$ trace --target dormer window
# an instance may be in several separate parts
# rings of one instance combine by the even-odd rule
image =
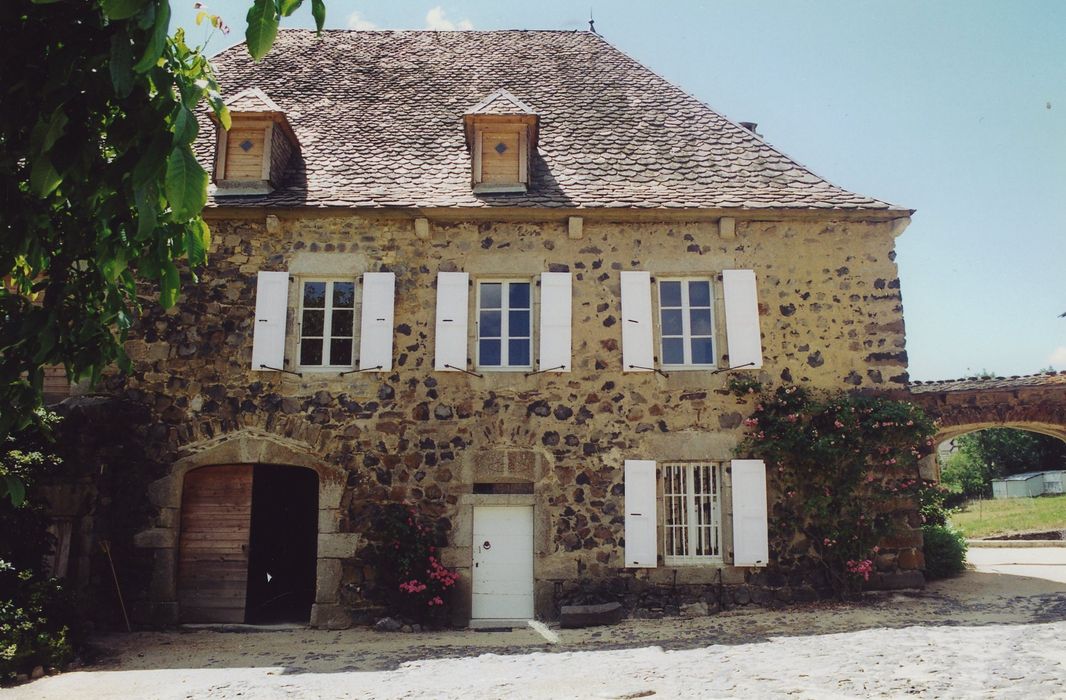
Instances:
[[[292,153],[299,150],[299,144],[284,112],[263,91],[253,88],[240,93],[226,102],[231,116],[231,128],[227,131],[219,125],[214,174],[217,196],[266,194],[281,186]]]
[[[474,193],[523,193],[529,191],[531,155],[535,151],[539,117],[530,107],[502,88],[496,91],[468,111],[464,116],[467,144],[471,154],[472,182]]]

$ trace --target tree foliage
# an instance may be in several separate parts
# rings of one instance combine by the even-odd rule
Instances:
[[[955,441],[960,453],[977,462],[986,466],[989,479],[1023,472],[1066,467],[1066,442],[1052,436],[1011,428],[990,428],[961,436]]]
[[[154,284],[164,308],[176,303],[183,277],[195,280],[195,270],[205,262],[211,234],[201,215],[207,196],[208,176],[191,147],[202,127],[196,110],[205,100],[224,127],[230,118],[202,47],[189,47],[181,29],[169,36],[170,0],[6,0],[0,4],[0,104],[0,266],[0,438],[32,421],[42,398],[43,367],[62,364],[71,380],[96,379],[109,364],[130,365],[122,345],[143,301],[138,295],[138,281]],[[280,18],[295,12],[303,0],[253,0],[249,13],[248,48],[257,60],[270,49]],[[319,29],[324,21],[323,0],[311,2]]]

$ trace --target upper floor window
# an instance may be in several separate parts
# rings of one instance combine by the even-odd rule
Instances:
[[[661,353],[661,362],[664,367],[682,368],[687,367],[713,367],[716,363],[713,338],[714,334],[712,281],[708,278],[667,278],[658,280]]]
[[[477,329],[477,366],[482,369],[532,369],[532,283],[527,280],[483,280],[478,282],[477,295],[478,322]]]
[[[353,368],[355,293],[356,284],[354,280],[302,280],[301,285],[301,302],[299,328],[299,365],[304,368]]]

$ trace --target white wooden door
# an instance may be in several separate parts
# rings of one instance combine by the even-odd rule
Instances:
[[[476,620],[524,620],[533,618],[533,506],[478,506],[473,508],[473,561],[472,618]]]

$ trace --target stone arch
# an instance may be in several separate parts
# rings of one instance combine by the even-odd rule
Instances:
[[[338,603],[343,561],[354,556],[361,543],[358,534],[339,532],[341,517],[340,503],[345,489],[346,475],[343,469],[322,459],[311,444],[253,428],[249,428],[187,444],[181,449],[166,475],[148,486],[148,499],[160,511],[155,526],[136,534],[134,541],[136,546],[154,551],[154,564],[147,608],[139,617],[151,622],[171,624],[178,620],[177,593],[177,566],[183,489],[186,474],[194,469],[233,464],[266,464],[313,470],[318,478],[318,504],[316,592],[311,618],[312,626],[346,627],[351,621]]]

